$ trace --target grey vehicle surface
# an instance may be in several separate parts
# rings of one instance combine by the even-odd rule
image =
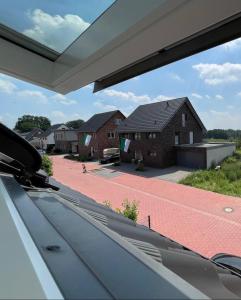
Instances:
[[[106,299],[219,299],[239,299],[241,295],[241,277],[234,269],[227,264],[223,266],[199,255],[179,244],[147,228],[132,221],[104,206],[52,180],[46,182],[44,175],[38,173],[41,163],[41,158],[36,150],[25,140],[21,140],[10,130],[0,123],[0,136],[5,143],[0,145],[1,156],[0,161],[0,204],[1,208],[0,229],[0,237],[5,240],[5,247],[0,249],[0,264],[5,267],[5,272],[0,272],[1,281],[0,298],[14,298],[18,297],[27,298]],[[9,144],[15,144],[16,153],[10,149]],[[9,282],[11,278],[11,290]]]

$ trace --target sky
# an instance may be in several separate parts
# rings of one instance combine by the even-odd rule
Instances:
[[[89,85],[79,90],[64,96],[0,73],[0,98],[2,103],[0,113],[0,121],[12,129],[18,118],[25,114],[40,115],[48,117],[53,124],[80,118],[86,120],[96,113],[119,109],[127,116],[139,105],[181,97],[188,97],[202,120],[207,129],[221,128],[241,129],[241,38],[233,41],[147,73],[106,89],[93,95],[93,85]],[[62,51],[98,17],[113,1],[109,0],[96,0],[82,1],[68,0],[68,6],[64,0],[61,6],[57,0],[27,1],[8,0],[0,2],[0,19],[7,25],[49,46],[58,51]],[[17,5],[18,9],[9,14],[12,5]],[[64,31],[68,41],[59,38]],[[90,9],[95,5],[96,9]],[[75,7],[74,12],[70,8]]]

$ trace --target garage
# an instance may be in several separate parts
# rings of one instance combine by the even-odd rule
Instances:
[[[177,165],[197,169],[208,169],[214,165],[216,166],[226,158],[229,156],[233,155],[236,148],[234,143],[202,143],[200,144],[196,144],[188,145],[190,144],[180,145],[176,146],[177,156]]]

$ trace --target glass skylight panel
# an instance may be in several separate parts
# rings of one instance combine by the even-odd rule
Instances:
[[[0,23],[26,36],[59,53],[61,53],[93,23],[105,10],[113,4],[114,0],[33,0],[9,0],[7,1],[0,1]]]

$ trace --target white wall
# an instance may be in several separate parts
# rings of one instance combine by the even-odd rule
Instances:
[[[234,144],[229,144],[231,145],[226,146],[228,145],[221,146],[217,148],[208,148],[207,151],[207,167],[208,169],[212,166],[213,162],[216,166],[217,165],[223,160],[229,156],[233,155],[234,152],[236,148]]]
[[[54,132],[51,132],[47,137],[47,145],[51,145],[55,144]],[[59,126],[56,130],[62,130],[67,129],[69,128],[65,125],[63,125]]]

